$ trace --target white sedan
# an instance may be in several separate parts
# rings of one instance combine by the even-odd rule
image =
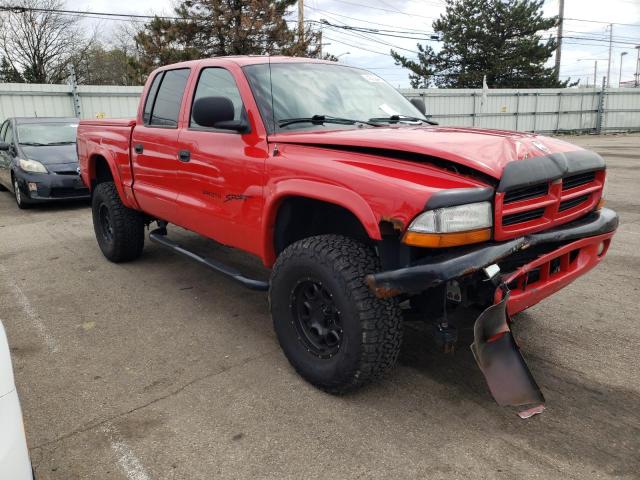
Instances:
[[[23,480],[32,480],[33,476],[26,441],[21,409],[14,381],[13,372],[8,343],[4,327],[0,321],[0,479]]]

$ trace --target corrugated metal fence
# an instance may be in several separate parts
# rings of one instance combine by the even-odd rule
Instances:
[[[18,84],[0,83],[0,120],[10,117],[19,116],[37,117],[52,116],[77,116],[74,107],[74,100],[78,102],[80,118],[95,118],[101,116],[108,118],[135,117],[142,86],[79,86],[75,88],[69,85]]]
[[[428,114],[432,114],[432,119],[444,125],[468,126],[549,133],[564,132],[591,132],[602,133],[640,130],[640,88],[617,88],[607,89],[570,88],[566,89],[524,89],[516,90],[508,89],[490,90],[454,89],[400,89],[401,93],[407,97],[420,97],[424,98]]]
[[[464,89],[400,89],[401,93],[408,97],[421,96],[425,101],[428,113],[442,125],[469,126],[550,133],[555,132],[595,132],[640,131],[640,89],[627,88],[609,89],[571,89],[476,90]],[[14,116],[78,116],[82,118],[111,117],[134,117],[142,87],[90,86],[19,84],[0,84],[0,120]]]

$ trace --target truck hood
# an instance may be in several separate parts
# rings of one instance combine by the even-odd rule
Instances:
[[[528,133],[473,128],[410,126],[398,126],[336,130],[314,130],[314,131],[278,133],[269,137],[269,142],[286,143],[336,149],[344,149],[383,156],[394,156],[409,153],[416,155],[415,161],[443,160],[466,167],[499,180],[504,169],[511,162],[558,153],[581,150],[578,146],[556,139]]]

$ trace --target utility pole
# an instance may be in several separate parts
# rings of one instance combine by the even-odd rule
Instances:
[[[636,88],[640,86],[640,45],[639,45],[635,47],[638,53],[637,54],[636,68],[635,77],[635,86]]]
[[[606,83],[607,87],[610,87],[611,70],[612,52],[612,46],[613,28],[613,24],[609,24],[610,33],[609,44],[608,66]]]
[[[304,0],[298,0],[298,41],[301,45],[302,44],[304,40]]]
[[[629,52],[621,52],[620,57],[620,65],[619,82],[618,86],[620,89],[622,80],[622,75],[623,57]]]
[[[560,78],[561,56],[562,50],[563,25],[564,17],[564,0],[559,0],[559,13],[558,34],[557,39],[558,43],[555,58],[555,68],[556,78],[559,82]]]

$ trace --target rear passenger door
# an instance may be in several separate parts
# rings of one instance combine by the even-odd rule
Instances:
[[[134,176],[134,191],[140,207],[146,212],[159,218],[175,223],[177,219],[176,211],[178,155],[179,118],[190,73],[188,68],[159,71],[154,78],[148,92],[143,111],[143,124],[135,126],[131,141],[131,151]]]

